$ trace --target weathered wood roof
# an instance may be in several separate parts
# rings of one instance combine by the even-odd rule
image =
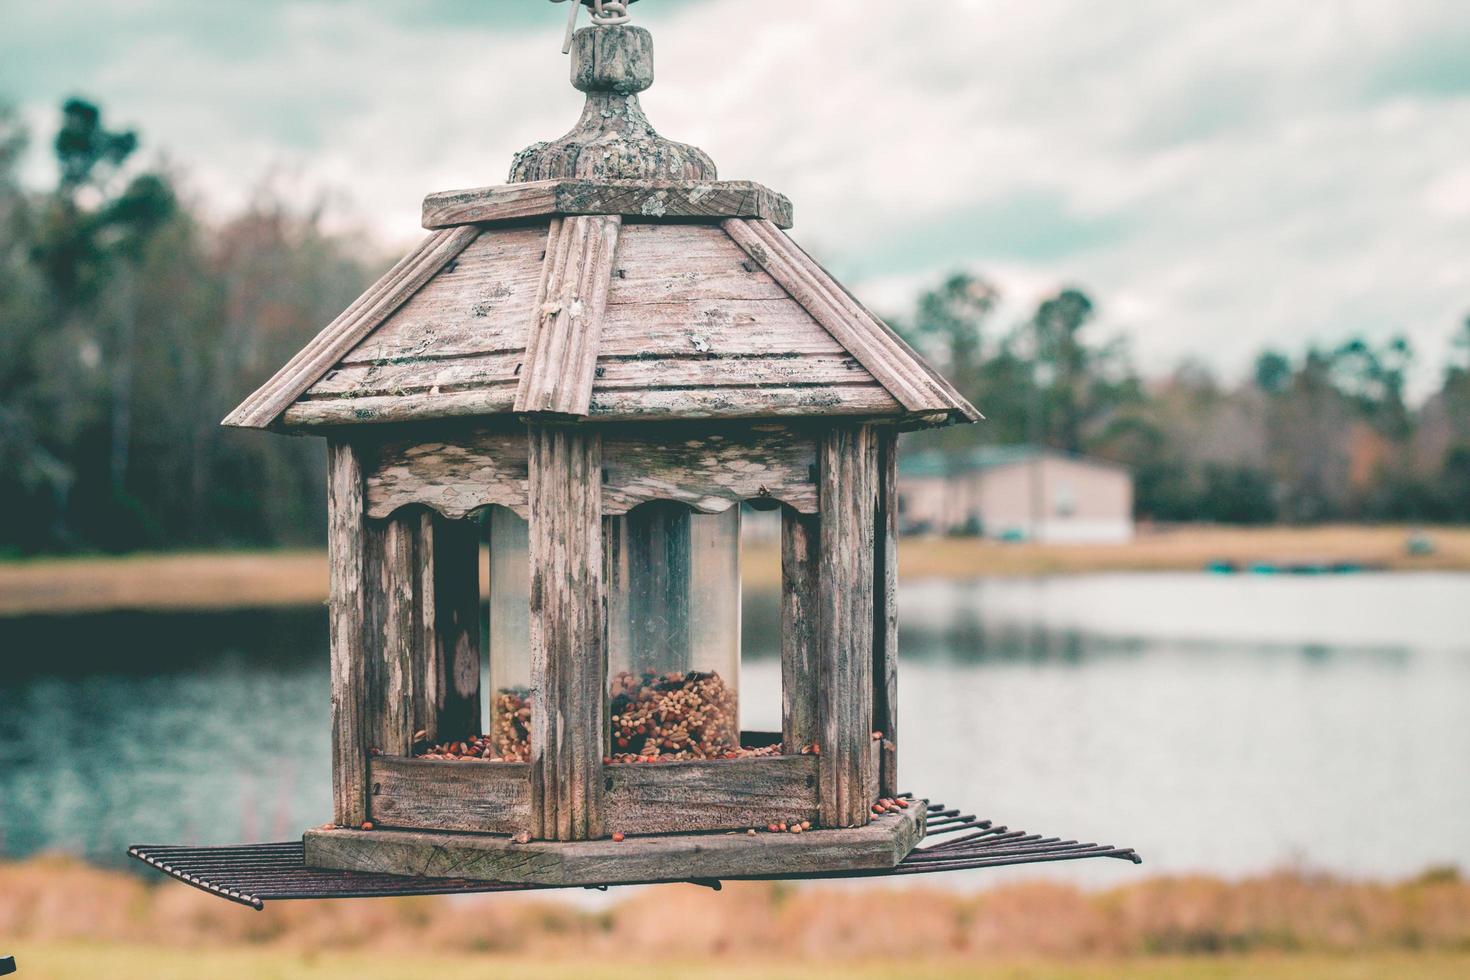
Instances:
[[[717,180],[714,163],[702,150],[660,137],[643,114],[636,95],[653,81],[652,38],[639,27],[584,28],[572,40],[571,81],[588,96],[580,121],[565,137],[528,147],[516,156],[508,185],[430,195],[423,208],[430,236],[224,420],[242,427],[314,427],[503,414],[613,420],[834,416],[893,417],[919,425],[978,419],[974,407],[781,231],[791,225],[791,202],[757,183]]]
[[[727,217],[720,223],[626,223],[619,214],[554,214],[532,224],[456,224],[436,230],[225,420],[225,425],[311,427],[514,413],[605,420],[827,416],[901,417],[931,422],[973,420],[978,414],[953,388],[770,221],[756,217]],[[750,213],[732,203],[723,213]],[[687,188],[672,198],[688,200]]]

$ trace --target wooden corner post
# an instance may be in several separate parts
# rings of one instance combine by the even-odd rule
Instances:
[[[818,548],[818,633],[820,744],[820,808],[823,827],[853,827],[867,824],[871,811],[870,787],[876,784],[872,746],[875,601],[874,551],[878,464],[877,437],[872,425],[834,427],[824,436],[819,457],[820,529]]]
[[[820,676],[818,657],[818,545],[820,530],[818,515],[802,514],[787,504],[781,511],[782,569],[781,636],[782,690],[782,740],[786,754],[800,753],[821,739],[818,699]]]
[[[601,837],[604,832],[602,767],[606,673],[601,457],[601,435],[577,425],[529,424],[529,464],[532,682],[534,689],[531,742],[532,790],[531,834],[540,840],[569,841]]]
[[[368,704],[367,661],[365,650],[364,557],[364,505],[362,464],[358,453],[349,442],[334,440],[329,442],[328,490],[330,587],[330,649],[333,797],[333,823],[354,828],[367,819],[367,747],[365,733]]]

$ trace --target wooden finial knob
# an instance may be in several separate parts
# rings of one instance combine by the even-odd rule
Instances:
[[[607,92],[627,95],[638,93],[650,87],[654,77],[653,44],[651,33],[640,27],[621,25],[620,26],[583,28],[574,35],[571,53],[571,78],[573,86],[583,92]]]
[[[636,96],[653,82],[653,44],[651,35],[643,28],[620,24],[582,28],[572,39],[571,83],[587,96],[581,119],[570,132],[556,140],[534,144],[515,155],[509,179],[512,183],[562,178],[614,179],[619,180],[712,181],[718,179],[715,164],[703,150],[661,137],[646,118]]]

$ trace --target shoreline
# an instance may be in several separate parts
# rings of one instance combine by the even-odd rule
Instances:
[[[1347,976],[1463,977],[1470,964],[1469,884],[1449,868],[1398,881],[1360,881],[1283,871],[1234,881],[1207,875],[1143,877],[1092,893],[1039,876],[982,889],[789,887],[731,881],[721,893],[670,884],[623,891],[596,909],[581,908],[555,893],[316,902],[267,902],[263,912],[246,910],[176,882],[90,866],[56,855],[0,864],[0,923],[5,923],[4,952],[15,954],[23,976],[144,979],[266,975],[284,980],[372,980],[414,976],[510,976],[532,980],[567,980],[601,974],[595,965],[637,949],[641,961],[632,971],[642,979],[772,977],[812,980],[894,977],[1092,978],[1171,977],[1205,980],[1239,976],[1308,980]]]
[[[1365,569],[1396,571],[1470,571],[1470,527],[1414,527],[1399,525],[1247,528],[1191,525],[1144,531],[1130,543],[1113,545],[1006,543],[963,538],[905,538],[900,548],[900,577],[905,581],[1124,572],[1205,571],[1212,563],[1223,562],[1247,569],[1253,565],[1346,564]],[[190,552],[30,559],[0,563],[0,617],[124,611],[215,611],[315,605],[326,602],[329,576],[323,550],[286,550],[270,552]],[[778,545],[774,542],[746,547],[744,585],[751,589],[775,588],[779,583]],[[1433,545],[1432,554],[1409,555],[1407,541],[1415,533],[1423,533]]]

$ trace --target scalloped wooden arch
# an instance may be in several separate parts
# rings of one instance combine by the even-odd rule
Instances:
[[[673,433],[656,437],[628,432],[610,432],[603,437],[603,514],[620,516],[639,504],[656,500],[681,502],[701,513],[719,513],[745,500],[776,500],[806,514],[817,513],[816,438],[778,425],[679,437]],[[504,506],[529,520],[527,440],[523,432],[477,430],[456,441],[392,441],[379,444],[365,476],[365,511],[369,518],[384,518],[407,505],[423,505],[450,519],[461,519],[490,504]]]

